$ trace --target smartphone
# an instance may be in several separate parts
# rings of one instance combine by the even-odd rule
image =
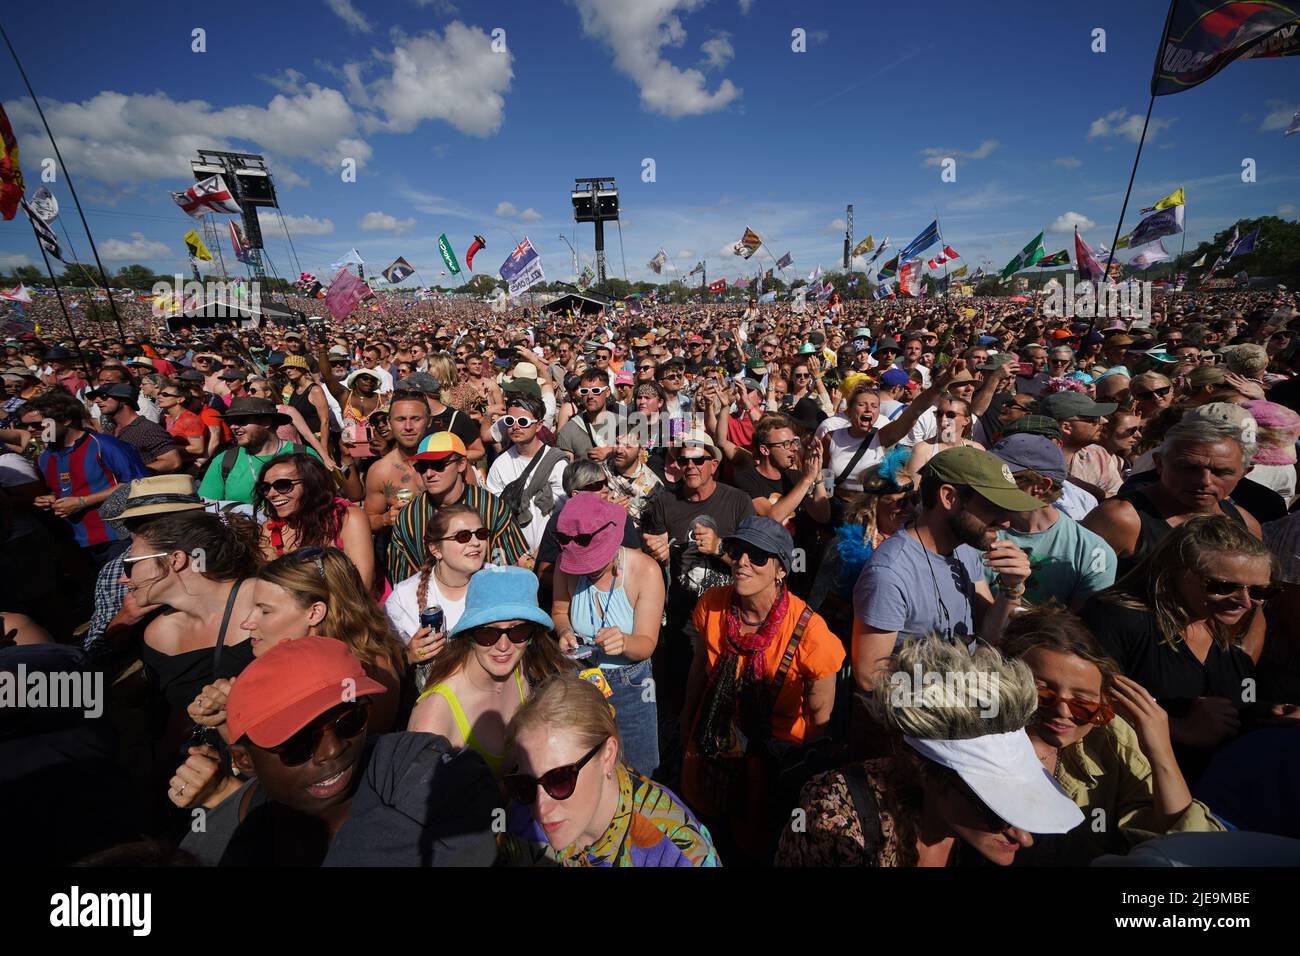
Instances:
[[[1033,367],[1032,363],[1023,362],[1018,365],[1018,375],[1026,377],[1033,375]]]
[[[444,629],[445,619],[445,615],[441,606],[435,605],[422,611],[419,617],[421,627],[430,627],[433,633],[439,633]]]

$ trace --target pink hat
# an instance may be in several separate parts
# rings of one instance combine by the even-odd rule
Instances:
[[[1242,403],[1255,419],[1259,428],[1257,438],[1258,446],[1253,462],[1262,465],[1291,465],[1297,462],[1296,442],[1300,437],[1300,415],[1283,405],[1263,400],[1253,400]]]
[[[587,575],[603,569],[614,559],[622,542],[627,514],[624,508],[612,503],[592,492],[579,492],[571,497],[564,505],[556,525],[556,535],[560,545],[559,569],[572,575]]]
[[[634,381],[633,374],[628,371],[621,371],[616,374],[615,385],[633,385]]]

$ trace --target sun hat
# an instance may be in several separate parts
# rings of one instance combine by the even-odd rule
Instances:
[[[920,755],[957,773],[975,795],[1008,824],[1032,833],[1064,833],[1070,831],[1085,819],[1082,811],[1051,777],[1041,763],[1026,732],[1022,729],[1008,733],[992,734],[958,740],[935,740],[903,736],[904,741]]]
[[[557,520],[556,531],[572,539],[576,535],[590,536],[588,544],[584,546],[576,539],[560,545],[559,569],[570,575],[589,575],[604,568],[614,559],[622,542],[627,513],[625,509],[592,492],[578,492],[565,503]]]
[[[304,371],[310,371],[310,366],[305,356],[296,354],[286,355],[282,363],[282,367],[287,369],[294,368]]]
[[[344,382],[344,388],[352,388],[356,379],[363,376],[367,376],[373,379],[379,384],[383,385],[383,379],[379,372],[373,369],[363,368],[359,368],[349,373]],[[298,367],[290,361],[299,356],[289,356],[286,360],[285,367]]]
[[[720,452],[713,440],[704,430],[692,429],[681,438],[679,443],[681,448],[704,448],[714,460],[720,459]]]
[[[448,634],[452,637],[485,624],[517,619],[534,622],[550,629],[554,626],[551,617],[538,606],[537,595],[539,583],[535,574],[523,568],[489,564],[471,576],[466,594],[464,612]]]
[[[1008,465],[1013,473],[1029,470],[1062,483],[1068,478],[1063,450],[1049,438],[1039,434],[1021,432],[1005,437],[990,449],[991,453]]]
[[[621,386],[630,386],[634,384],[634,380],[633,373],[627,371],[617,372],[615,379],[615,384]]]
[[[513,380],[504,382],[502,386],[502,391],[507,393],[512,392],[529,395],[536,398],[541,398],[542,394],[540,386],[536,379],[524,378],[517,378]]]
[[[1241,405],[1254,417],[1258,425],[1257,450],[1252,463],[1260,465],[1294,465],[1297,460],[1296,442],[1300,437],[1300,415],[1288,407],[1264,400],[1250,400]]]
[[[263,417],[272,419],[278,425],[289,424],[291,420],[289,416],[278,411],[276,404],[268,399],[249,396],[240,396],[232,399],[230,406],[221,416],[228,422],[248,418],[254,418]]]
[[[467,458],[467,450],[461,438],[453,433],[448,431],[432,433],[421,441],[413,458],[419,460],[440,460],[455,455]]]
[[[332,359],[339,358],[349,359],[349,353],[347,348],[339,345],[329,347],[327,355]]]
[[[944,483],[969,487],[996,506],[1005,510],[1016,512],[1034,511],[1042,507],[1044,502],[1021,491],[1015,483],[1010,470],[1006,464],[987,451],[968,446],[963,446],[946,450],[933,457],[922,469],[922,474],[930,476]]]
[[[119,484],[100,507],[99,515],[107,521],[124,521],[131,518],[205,509],[204,501],[197,495],[195,479],[186,475],[168,474],[135,479],[128,483]],[[120,495],[114,506],[110,507],[115,495]]]
[[[723,544],[732,541],[744,542],[775,556],[788,573],[791,567],[794,545],[791,535],[780,523],[768,517],[752,515],[741,519],[731,533],[723,537]]]
[[[386,693],[383,685],[369,677],[344,641],[327,636],[306,636],[282,641],[247,666],[231,688],[227,701],[227,727],[232,743],[247,737],[257,747],[268,748],[283,743],[318,717],[347,700]]]

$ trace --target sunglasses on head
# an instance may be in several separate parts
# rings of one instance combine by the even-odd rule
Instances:
[[[502,780],[503,786],[509,796],[522,806],[532,805],[536,799],[537,788],[539,784],[551,798],[557,800],[567,800],[574,793],[579,775],[583,767],[598,753],[604,748],[606,741],[602,741],[588,752],[582,759],[574,763],[555,768],[537,777],[528,774],[516,773],[507,774]]]
[[[516,416],[506,415],[500,419],[508,429],[517,426],[521,428],[528,428],[535,424],[539,424],[539,420],[533,419],[527,416]]]
[[[265,498],[272,489],[279,494],[287,494],[292,490],[295,485],[302,483],[303,479],[297,479],[281,478],[273,481],[261,481],[256,484],[255,489],[259,497]]]
[[[751,566],[757,568],[765,567],[771,561],[773,556],[769,553],[752,545],[742,542],[733,541],[724,546],[724,552],[735,564],[743,556],[747,557]]]
[[[1172,386],[1166,386],[1143,391],[1134,390],[1132,394],[1135,399],[1141,400],[1154,397],[1161,398],[1169,394],[1172,390]]]
[[[412,466],[415,471],[422,476],[431,470],[440,473],[454,462],[459,460],[459,456],[451,456],[437,460],[420,459],[413,462]]]
[[[1227,596],[1235,593],[1243,589],[1247,590],[1250,598],[1253,602],[1260,603],[1274,599],[1280,594],[1281,588],[1275,585],[1247,585],[1237,582],[1207,577],[1202,577],[1206,593],[1216,596]]]
[[[1114,716],[1114,711],[1110,704],[1104,699],[1095,702],[1063,697],[1047,687],[1040,685],[1037,689],[1040,710],[1051,710],[1061,703],[1065,703],[1073,720],[1080,725],[1090,723],[1101,725],[1108,723]]]
[[[326,729],[330,729],[339,741],[350,740],[365,730],[370,712],[370,702],[367,697],[355,701],[344,703],[327,712],[280,744],[265,749],[277,755],[284,766],[293,767],[305,763],[313,757],[320,745]]]
[[[512,644],[518,645],[527,643],[532,639],[540,626],[532,622],[526,622],[507,628],[500,628],[489,625],[485,625],[471,630],[467,635],[480,646],[485,648],[492,647],[499,643],[502,637],[507,637]]]
[[[433,539],[438,541],[453,540],[462,545],[468,544],[473,537],[485,543],[489,538],[491,533],[484,526],[476,529],[463,529],[458,531],[453,534]]]
[[[612,520],[591,533],[568,534],[557,530],[555,534],[558,543],[563,547],[572,543],[576,544],[580,547],[585,547],[589,546],[594,538],[603,531],[613,525]]]

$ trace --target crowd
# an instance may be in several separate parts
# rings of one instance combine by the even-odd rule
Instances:
[[[1148,316],[1091,320],[1048,315],[1040,298],[917,299],[813,305],[661,305],[589,315],[490,309],[469,299],[381,300],[335,323],[316,300],[290,299],[308,316],[298,325],[170,330],[133,302],[120,304],[127,334],[86,322],[78,337],[58,337],[58,307],[41,295],[31,307],[46,329],[5,340],[0,435],[0,672],[99,689],[99,705],[0,701],[0,778],[6,814],[23,814],[14,852],[39,861],[224,865],[909,866],[1076,865],[1116,857],[1171,833],[1201,833],[1211,858],[1228,858],[1241,831],[1300,838],[1293,806],[1300,713],[1300,527],[1296,466],[1300,424],[1300,296],[1276,293],[1163,294]]]

